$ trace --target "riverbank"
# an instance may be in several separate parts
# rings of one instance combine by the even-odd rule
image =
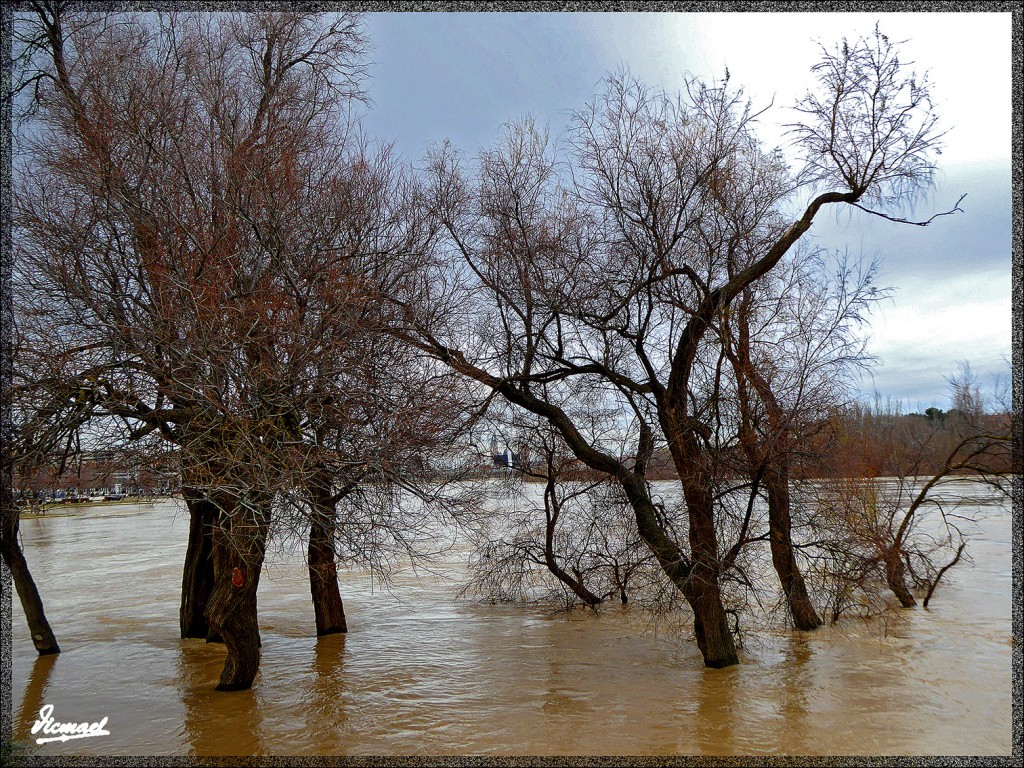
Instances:
[[[125,496],[116,498],[108,497],[75,499],[70,501],[50,501],[39,504],[30,504],[20,507],[19,512],[21,519],[27,519],[41,517],[65,516],[96,507],[105,507],[121,505],[152,506],[167,501],[170,497],[160,496]]]

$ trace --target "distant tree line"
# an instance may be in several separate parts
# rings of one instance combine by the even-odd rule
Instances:
[[[941,471],[947,458],[968,428],[997,434],[1009,432],[1013,417],[1009,411],[972,414],[953,408],[946,412],[932,406],[923,413],[902,414],[889,409],[878,410],[871,404],[854,404],[835,415],[831,428],[835,432],[830,445],[833,457],[826,471],[831,476],[866,477],[885,477],[909,475],[930,476]],[[1019,456],[1014,467],[1012,453],[1008,450],[980,455],[975,466],[961,470],[963,474],[989,473],[1007,475],[1020,473]],[[813,470],[808,468],[808,476],[813,476]]]

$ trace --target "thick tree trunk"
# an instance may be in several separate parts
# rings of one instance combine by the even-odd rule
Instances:
[[[706,666],[718,668],[738,664],[738,654],[728,626],[718,581],[717,543],[713,523],[713,508],[710,493],[698,493],[691,487],[687,499],[690,522],[690,538],[693,561],[687,561],[677,544],[666,534],[659,522],[642,477],[626,472],[619,477],[636,516],[639,534],[670,579],[681,592],[693,611],[695,636]],[[689,485],[684,482],[684,496]]]
[[[213,542],[213,529],[218,519],[218,510],[214,502],[201,490],[185,487],[183,491],[183,497],[189,509],[190,521],[189,536],[184,563],[179,617],[181,638],[206,638],[213,641],[205,614],[208,599],[214,584]]]
[[[224,692],[251,688],[259,667],[260,643],[257,615],[257,589],[265,555],[269,523],[269,503],[238,504],[230,513],[222,509],[220,523],[214,528],[213,553],[215,568],[215,582],[207,603],[206,616],[211,630],[221,637],[227,648],[227,656],[217,689]]]
[[[770,464],[766,469],[763,478],[768,497],[769,535],[773,564],[788,602],[790,612],[795,628],[806,631],[813,630],[822,625],[822,621],[816,612],[810,599],[803,576],[795,559],[791,535],[790,500],[787,469]]]
[[[902,607],[907,608],[916,606],[916,601],[905,581],[905,567],[901,559],[898,548],[894,548],[892,552],[888,553],[884,562],[887,583],[890,589],[900,602]]]
[[[689,540],[692,559],[690,573],[681,588],[694,613],[694,631],[706,666],[716,668],[737,664],[739,660],[733,636],[729,629],[719,583],[720,566],[714,516],[715,504],[712,491],[713,484],[708,467],[708,460],[702,448],[695,423],[686,415],[684,403],[674,406],[668,406],[662,416],[662,424],[682,487],[689,523]]]
[[[717,668],[738,664],[738,656],[732,635],[729,630],[719,584],[719,566],[717,548],[717,538],[714,525],[714,502],[707,484],[684,481],[684,492],[689,514],[689,534],[693,563],[692,572],[685,586],[684,593],[694,612],[695,635],[706,666]]]
[[[60,648],[45,615],[42,601],[28,567],[26,559],[16,541],[12,542],[4,540],[2,548],[3,561],[9,570],[23,608],[34,646],[39,655],[60,654]]]
[[[331,486],[327,478],[320,478],[310,483],[309,493],[311,504],[311,515],[308,551],[308,564],[311,595],[314,609],[317,637],[347,632],[347,623],[339,587],[334,542],[337,522],[336,509]]]

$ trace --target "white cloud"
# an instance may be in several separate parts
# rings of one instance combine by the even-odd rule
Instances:
[[[958,362],[966,359],[985,380],[1007,372],[1007,362],[1011,353],[1011,287],[1008,274],[997,269],[938,281],[914,281],[897,292],[892,303],[879,308],[872,323],[869,351],[881,359],[873,381],[866,386],[909,402],[911,409],[918,403],[930,405],[945,403],[947,395],[946,378],[954,373]]]
[[[762,105],[774,99],[776,107],[787,108],[809,87],[809,68],[820,59],[818,41],[830,48],[845,36],[850,40],[871,33],[876,23],[893,41],[901,41],[902,60],[912,62],[915,72],[929,72],[937,109],[949,131],[943,164],[1008,159],[1011,155],[1011,13],[935,13],[743,13],[680,14],[672,21],[681,42],[678,59],[702,77],[720,77],[727,65],[734,84],[741,85]],[[793,119],[791,111],[781,121]]]

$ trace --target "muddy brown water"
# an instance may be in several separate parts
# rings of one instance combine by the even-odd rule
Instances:
[[[954,569],[928,610],[897,611],[883,620],[851,621],[807,634],[776,631],[747,644],[741,665],[723,670],[704,669],[695,645],[684,637],[656,631],[630,607],[559,615],[537,606],[492,606],[454,600],[455,585],[427,572],[400,574],[392,591],[381,590],[365,572],[341,577],[350,634],[316,639],[302,554],[278,556],[259,586],[263,663],[253,691],[215,693],[224,647],[178,638],[178,591],[188,526],[182,508],[170,501],[150,506],[110,506],[22,522],[23,543],[63,653],[37,659],[17,599],[12,612],[12,698],[15,738],[29,743],[32,724],[46,704],[60,723],[106,720],[108,735],[33,746],[39,755],[424,755],[927,754],[1009,754],[1011,749],[1011,515],[986,506],[969,546],[975,563]]]

